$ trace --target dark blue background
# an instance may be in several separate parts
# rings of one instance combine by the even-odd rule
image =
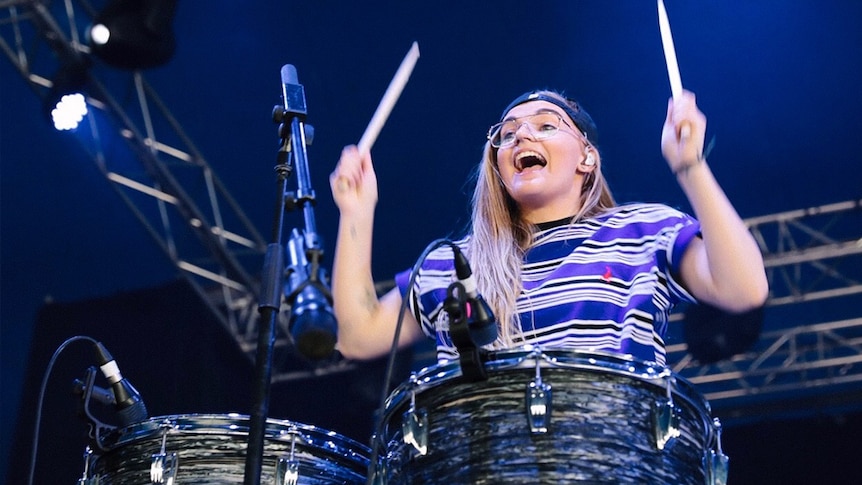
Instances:
[[[580,100],[598,123],[605,170],[618,201],[660,201],[687,209],[687,202],[660,155],[659,140],[669,89],[653,2],[553,1],[519,2],[318,2],[180,2],[175,23],[179,49],[170,63],[145,74],[261,233],[267,234],[271,222],[276,135],[269,110],[280,101],[280,66],[293,63],[304,86],[316,140],[308,152],[313,186],[321,196],[315,212],[326,250],[333,247],[337,214],[328,192],[328,177],[344,145],[357,142],[397,67],[413,41],[420,43],[421,59],[373,149],[380,188],[374,255],[375,278],[381,281],[410,266],[427,242],[462,228],[468,219],[469,175],[479,158],[485,132],[509,100],[529,88],[559,88]],[[862,124],[862,3],[851,0],[719,1],[688,2],[667,0],[684,87],[695,92],[717,142],[709,164],[743,218],[858,198],[862,194],[858,131]],[[35,314],[46,299],[67,302],[160,285],[177,277],[175,269],[108,185],[72,134],[55,132],[42,117],[36,97],[8,62],[0,62],[0,235],[2,239],[2,452],[7,455],[22,388],[23,369],[27,364]]]

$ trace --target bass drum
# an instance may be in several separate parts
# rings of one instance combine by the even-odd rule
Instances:
[[[247,443],[250,425],[248,416],[233,414],[223,415],[189,414],[156,417],[109,433],[104,441],[106,451],[93,457],[92,470],[100,485],[201,484],[243,484]],[[261,483],[290,485],[295,484],[329,485],[334,484],[365,484],[370,461],[368,448],[346,437],[312,426],[289,421],[268,419],[266,423]]]
[[[391,484],[438,483],[442,484],[583,483],[643,484],[648,483],[704,485],[714,474],[709,468],[715,454],[709,449],[716,435],[708,404],[684,379],[674,376],[668,369],[616,355],[559,351],[526,350],[491,353],[483,364],[487,379],[466,383],[458,361],[424,369],[389,395],[376,445],[378,457],[374,475]]]

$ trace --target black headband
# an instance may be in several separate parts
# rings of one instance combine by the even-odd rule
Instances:
[[[588,113],[580,107],[578,103],[572,100],[566,100],[574,105],[574,108],[566,102],[554,96],[549,95],[542,92],[532,91],[523,94],[510,103],[505,109],[501,116],[501,120],[513,108],[518,105],[531,101],[544,101],[549,102],[561,108],[568,115],[571,120],[587,139],[591,145],[596,146],[598,134],[596,125]]]

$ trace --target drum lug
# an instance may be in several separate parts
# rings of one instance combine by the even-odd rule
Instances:
[[[276,485],[295,485],[298,483],[299,475],[299,462],[291,457],[291,459],[279,458],[277,462],[276,471]]]
[[[653,412],[653,423],[657,450],[663,450],[674,443],[675,438],[680,437],[681,409],[675,406],[673,400],[672,391],[673,379],[668,379],[667,396],[667,400],[663,402],[658,402],[654,403]]]
[[[532,434],[544,434],[548,432],[552,408],[552,390],[550,385],[542,382],[540,366],[540,362],[537,356],[536,361],[536,377],[527,385],[526,394],[525,405],[529,427]]]
[[[84,470],[83,475],[81,479],[77,480],[77,485],[98,485],[100,480],[98,476],[90,476],[90,465],[92,461],[92,457],[93,453],[91,448],[88,446],[86,446],[84,456]]]
[[[706,473],[706,485],[726,485],[729,467],[729,457],[723,453],[721,443],[721,424],[719,418],[713,418],[713,424],[717,434],[716,450],[707,450],[704,457]]]
[[[415,393],[411,393],[411,404],[409,409],[403,414],[402,425],[403,440],[405,444],[412,445],[418,454],[423,456],[427,454],[428,450],[428,423],[427,412],[424,410],[417,410],[415,404]]]
[[[287,458],[282,457],[277,460],[276,469],[276,485],[297,485],[299,477],[299,462],[296,458],[296,438],[302,434],[294,427],[291,427],[285,434],[289,434],[291,442],[290,453]]]
[[[166,453],[166,445],[167,435],[170,430],[174,428],[174,424],[170,420],[166,420],[159,426],[162,430],[162,439],[160,452],[152,455],[151,459],[150,474],[150,480],[152,484],[160,485],[162,484],[171,485],[175,482],[178,466],[178,458],[176,453]]]

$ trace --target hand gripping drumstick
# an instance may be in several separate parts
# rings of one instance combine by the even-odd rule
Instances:
[[[419,57],[418,42],[414,42],[395,74],[368,125],[358,144],[358,148],[362,152],[370,151],[371,147],[374,143],[382,127],[389,115],[403,88],[406,84]]]
[[[667,15],[663,0],[657,0],[658,14],[659,24],[662,42],[673,99],[678,100],[682,95],[683,89],[672,36]],[[690,125],[684,124],[680,130],[680,135],[681,139],[686,139],[690,134]]]

